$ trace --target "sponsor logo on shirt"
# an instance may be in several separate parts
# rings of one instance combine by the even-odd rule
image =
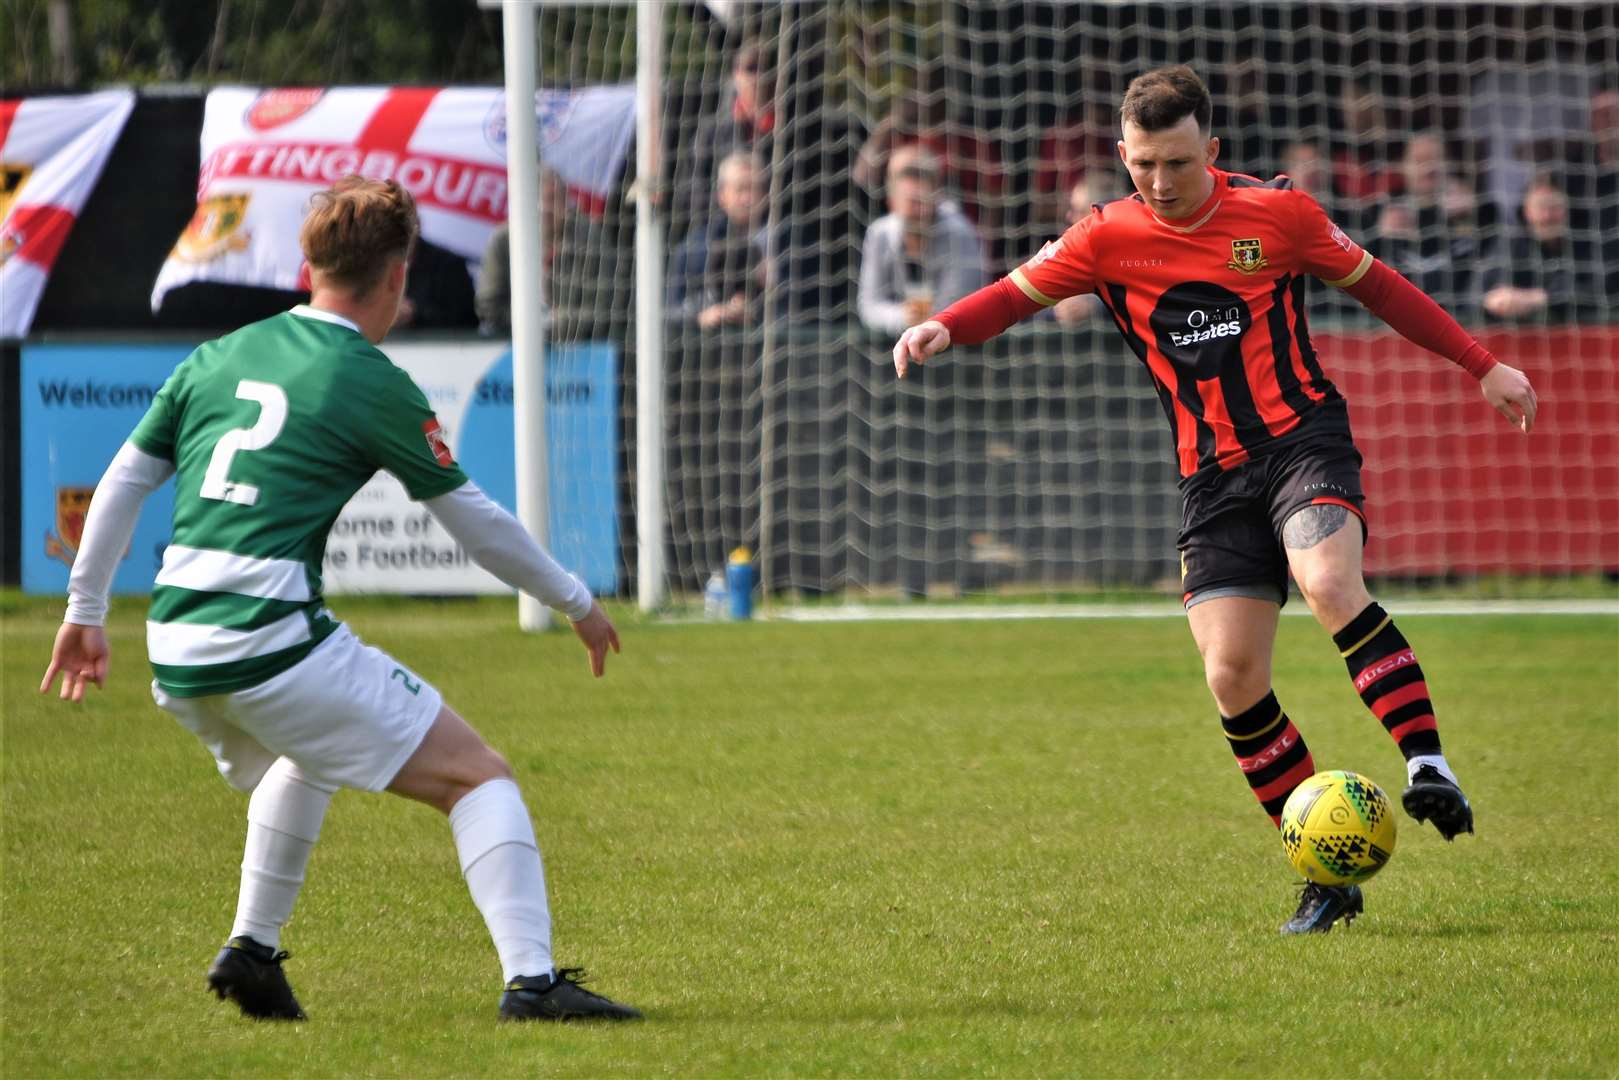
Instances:
[[[1173,343],[1178,346],[1191,345],[1226,337],[1237,336],[1242,333],[1241,310],[1236,308],[1216,309],[1218,310],[1195,309],[1188,313],[1186,322],[1189,328],[1186,332],[1170,330],[1169,335]]]
[[[1330,238],[1339,246],[1347,252],[1352,252],[1353,248],[1353,243],[1345,232],[1338,225],[1333,224],[1330,234]]]
[[[1263,255],[1260,238],[1236,239],[1231,242],[1232,250],[1232,259],[1226,264],[1228,268],[1237,270],[1245,274],[1252,274],[1268,265],[1268,259]]]
[[[423,431],[430,451],[441,466],[448,468],[454,466],[454,460],[441,426],[436,417],[432,417],[423,423]]]

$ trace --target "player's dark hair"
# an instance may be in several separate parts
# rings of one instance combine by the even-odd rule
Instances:
[[[409,261],[419,234],[419,220],[412,195],[394,180],[380,181],[349,175],[312,198],[310,211],[300,230],[300,245],[312,274],[319,274],[324,282],[346,289],[359,300],[384,277],[390,258],[399,257]]]
[[[1188,65],[1175,65],[1150,71],[1136,77],[1128,86],[1120,111],[1122,120],[1149,132],[1159,131],[1172,127],[1189,115],[1193,116],[1201,132],[1207,134],[1210,128],[1212,113],[1212,102],[1206,86]]]

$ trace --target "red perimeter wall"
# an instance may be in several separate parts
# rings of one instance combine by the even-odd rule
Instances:
[[[1484,402],[1475,382],[1453,366],[1387,332],[1311,334],[1327,372],[1349,399],[1354,434],[1366,461],[1363,475],[1371,537],[1366,553],[1367,573],[1378,576],[1484,572],[1557,573],[1619,570],[1619,327],[1571,327],[1487,332],[1479,337],[1498,359],[1526,371],[1535,387],[1540,407],[1534,429],[1526,438]]]

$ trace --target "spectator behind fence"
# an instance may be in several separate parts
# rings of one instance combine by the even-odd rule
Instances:
[[[1491,317],[1512,322],[1557,323],[1598,320],[1608,302],[1602,290],[1593,236],[1574,233],[1570,228],[1567,196],[1557,176],[1544,172],[1532,179],[1524,194],[1517,227],[1510,237],[1503,256],[1491,262],[1483,277],[1483,308]]]
[[[1588,71],[1577,62],[1527,65],[1520,63],[1482,65],[1468,87],[1464,122],[1467,136],[1474,140],[1487,186],[1487,194],[1503,213],[1512,213],[1522,206],[1529,183],[1537,174],[1566,165],[1567,147],[1585,132],[1588,116],[1584,107],[1592,90]]]
[[[1123,186],[1111,171],[1091,170],[1082,180],[1071,187],[1066,217],[1068,226],[1075,224],[1092,212],[1094,207],[1123,196]],[[1064,326],[1077,326],[1108,315],[1106,309],[1095,293],[1086,293],[1062,299],[1051,308],[1056,320]]]
[[[1332,168],[1328,157],[1316,142],[1300,139],[1283,143],[1278,151],[1275,171],[1289,178],[1294,189],[1305,192],[1317,201],[1334,221],[1347,227],[1352,223],[1344,220],[1338,195],[1333,185]],[[1266,173],[1256,173],[1257,177]]]
[[[1089,103],[1075,102],[1063,119],[1043,133],[1039,147],[1034,179],[1037,223],[1041,226],[1058,226],[1073,220],[1069,212],[1069,199],[1093,172],[1108,176],[1118,168],[1114,109],[1108,101],[1092,99]]]
[[[1224,132],[1219,153],[1219,166],[1231,172],[1265,178],[1272,163],[1277,160],[1282,136],[1291,127],[1288,94],[1272,94],[1265,83],[1271,66],[1259,59],[1250,57],[1237,63],[1228,74],[1229,95],[1216,109],[1215,126]]]
[[[713,200],[718,212],[711,213],[706,226],[695,228],[675,254],[669,271],[667,313],[672,317],[694,318],[702,329],[757,322],[762,310],[767,248],[761,223],[765,200],[762,164],[750,151],[736,150],[721,161],[717,172]]]
[[[1590,106],[1590,136],[1578,144],[1569,177],[1570,220],[1573,230],[1595,235],[1600,246],[1608,320],[1619,320],[1619,88],[1603,88],[1592,95]]]
[[[700,121],[688,152],[677,155],[673,207],[676,232],[700,230],[709,217],[712,195],[717,179],[719,163],[739,151],[756,153],[765,158],[770,134],[777,128],[775,71],[768,51],[759,43],[750,41],[738,48],[732,63],[730,81],[722,93],[718,111]]]
[[[858,296],[859,315],[867,327],[885,333],[898,333],[926,319],[933,312],[983,286],[987,280],[982,244],[972,225],[954,202],[941,196],[942,167],[936,155],[916,147],[903,147],[892,154],[887,188],[890,213],[875,221],[865,235]]]
[[[405,289],[391,330],[470,329],[478,325],[472,279],[465,259],[443,248],[425,241],[418,241],[409,263]]]
[[[950,95],[940,68],[925,68],[915,89],[892,103],[888,113],[862,145],[855,163],[853,176],[856,186],[875,192],[887,177],[894,175],[889,160],[901,147],[918,146],[930,151],[939,160],[942,179],[960,199],[960,205],[985,236],[995,236],[1000,222],[1000,199],[1004,186],[1004,168],[994,146],[977,131],[955,118],[950,112]]]
[[[487,336],[505,337],[510,335],[512,306],[509,225],[503,221],[491,234],[486,244],[474,298],[474,304],[481,333]],[[541,295],[546,295],[544,278],[554,263],[562,239],[567,206],[562,185],[553,171],[542,168],[540,174],[540,190],[543,230]]]
[[[1444,142],[1437,134],[1419,133],[1408,139],[1398,167],[1389,184],[1398,192],[1380,201],[1366,240],[1373,252],[1449,310],[1464,313],[1475,305],[1474,275],[1490,253],[1489,241],[1497,220],[1491,205],[1481,206],[1470,185],[1460,178],[1447,158]]]
[[[1394,156],[1392,152],[1388,106],[1382,95],[1372,83],[1362,80],[1344,82],[1338,101],[1339,119],[1333,127],[1333,153],[1334,187],[1346,200],[1376,199],[1384,195],[1389,189],[1389,166]]]

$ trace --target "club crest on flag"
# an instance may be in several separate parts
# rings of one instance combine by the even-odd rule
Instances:
[[[21,246],[26,238],[22,235],[8,228],[0,229],[0,267],[2,267]]]
[[[12,206],[32,173],[32,167],[24,164],[0,162],[0,222],[4,221],[9,214]]]
[[[317,104],[325,91],[321,88],[285,88],[265,91],[258,96],[249,107],[245,117],[247,125],[257,131],[266,131],[290,122],[305,114]]]
[[[190,222],[178,240],[172,254],[175,259],[186,262],[199,263],[211,262],[228,254],[246,250],[251,240],[251,232],[241,229],[251,195],[240,193],[213,195],[200,202]]]
[[[82,539],[87,512],[94,492],[94,487],[72,486],[59,486],[56,490],[55,532],[46,531],[46,554],[59,560],[71,567]]]
[[[1231,242],[1232,250],[1232,259],[1227,263],[1227,267],[1245,274],[1253,274],[1268,264],[1268,260],[1263,254],[1260,239],[1236,239]]]

